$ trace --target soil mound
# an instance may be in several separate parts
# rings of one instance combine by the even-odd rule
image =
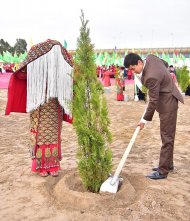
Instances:
[[[128,179],[125,177],[117,193],[116,194],[110,193],[95,193],[87,192],[84,188],[81,180],[78,173],[74,170],[73,170],[69,172],[62,178],[61,178],[58,182],[54,187],[53,195],[59,202],[65,206],[75,209],[80,210],[95,210],[93,209],[103,210],[112,209],[118,207],[125,207],[133,203],[135,199],[137,193],[135,189]]]

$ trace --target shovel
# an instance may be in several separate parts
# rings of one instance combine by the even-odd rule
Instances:
[[[101,186],[100,188],[100,192],[105,192],[116,193],[118,189],[119,183],[120,180],[119,175],[122,169],[129,154],[132,147],[139,132],[140,128],[140,126],[138,126],[135,130],[135,131],[125,151],[115,172],[114,176],[109,177]],[[141,119],[143,118],[146,111],[145,109],[145,111]]]

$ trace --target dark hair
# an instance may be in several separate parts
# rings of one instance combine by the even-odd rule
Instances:
[[[142,61],[141,57],[137,54],[133,53],[129,53],[129,54],[125,56],[124,62],[124,66],[127,68],[129,68],[130,65],[137,65],[139,60]]]

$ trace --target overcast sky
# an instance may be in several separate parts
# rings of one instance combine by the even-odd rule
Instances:
[[[0,37],[7,41],[13,46],[17,38],[24,38],[29,45],[31,38],[35,44],[44,41],[48,38],[58,40],[63,44],[66,39],[69,50],[76,49],[76,44],[81,24],[80,20],[81,8],[84,12],[85,16],[89,21],[90,34],[91,40],[96,49],[111,49],[115,47],[121,48],[179,47],[190,47],[190,0],[93,0],[95,1],[87,0],[0,0],[0,13],[1,17],[0,24]]]

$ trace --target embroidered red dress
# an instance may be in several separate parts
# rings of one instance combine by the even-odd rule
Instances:
[[[30,115],[31,148],[31,152],[33,160],[32,165],[32,171],[37,172],[49,172],[56,171],[60,169],[60,165],[59,161],[62,159],[61,154],[61,131],[63,115],[63,111],[56,98],[52,98],[46,103],[42,105],[37,109],[31,112]]]

